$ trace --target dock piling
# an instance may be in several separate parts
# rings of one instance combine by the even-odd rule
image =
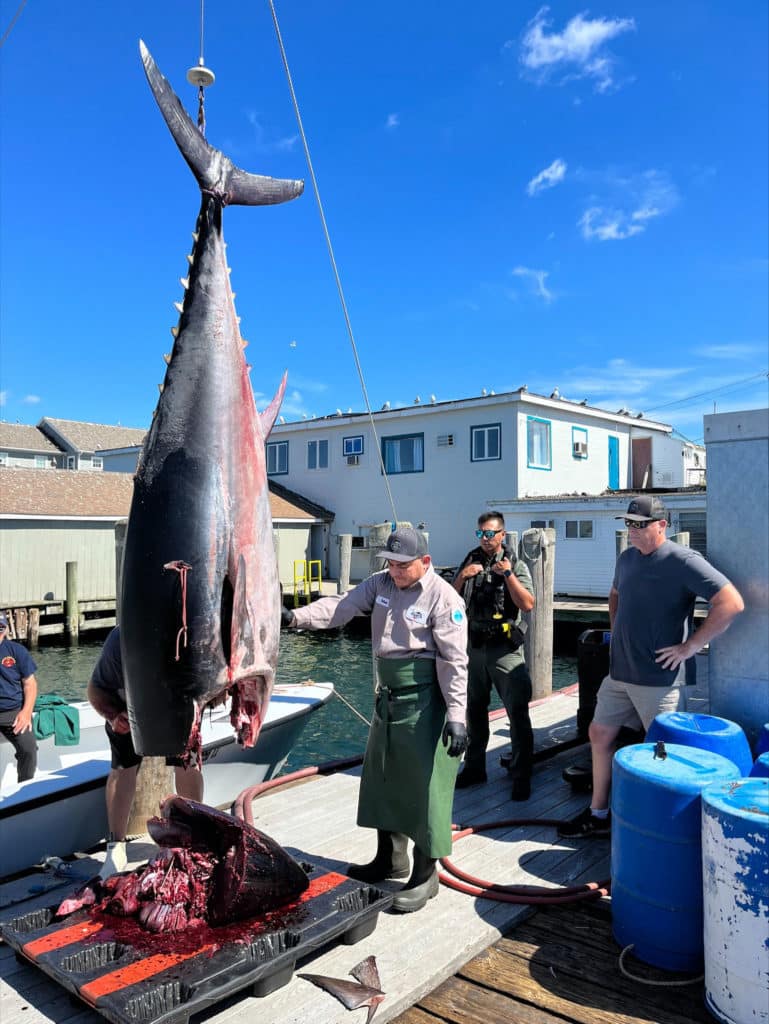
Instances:
[[[77,575],[78,563],[74,561],[67,561],[66,566],[66,592],[64,616],[65,636],[67,643],[71,646],[77,646],[79,642],[79,616],[78,593],[78,582]]]

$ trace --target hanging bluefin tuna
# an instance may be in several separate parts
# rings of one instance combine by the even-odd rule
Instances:
[[[120,617],[122,655],[132,736],[138,752],[145,755],[192,755],[198,750],[201,709],[232,695],[232,724],[241,743],[251,747],[258,737],[270,697],[278,652],[280,601],[265,462],[265,440],[277,416],[285,385],[285,376],[271,405],[260,415],[256,409],[231,289],[222,233],[223,206],[284,203],[302,194],[303,182],[247,174],[204,140],[142,42],[141,54],[148,81],[173,138],[196,177],[202,197],[178,327],[160,397],[137,470],[125,546]]]

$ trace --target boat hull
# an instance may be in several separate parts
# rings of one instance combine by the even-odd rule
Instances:
[[[16,773],[13,749],[5,740],[0,741],[0,831],[4,837],[0,847],[0,877],[24,870],[50,856],[64,857],[94,846],[106,837],[107,828],[104,786],[110,769],[110,755],[102,720],[86,701],[75,703],[81,714],[81,743],[75,747],[54,746],[53,737],[39,741],[39,765],[35,778],[20,784],[15,781]],[[242,790],[278,775],[311,716],[333,696],[332,684],[277,686],[256,746],[247,749],[235,742],[229,718],[229,707],[225,705],[206,716],[203,725],[203,769],[206,804],[227,809]]]

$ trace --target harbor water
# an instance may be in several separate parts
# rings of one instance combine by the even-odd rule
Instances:
[[[282,633],[277,676],[277,684],[297,683],[306,680],[317,682],[332,681],[338,693],[368,721],[373,710],[373,690],[371,644],[369,639],[349,636],[345,633]],[[285,772],[363,753],[369,728],[341,700],[334,698],[324,709],[311,716],[299,742],[292,751],[284,768]],[[85,700],[87,683],[102,646],[103,635],[98,642],[90,641],[73,648],[62,646],[42,646],[32,654],[39,668],[36,674],[41,693],[56,693],[69,700]],[[577,674],[576,657],[553,657],[553,690],[574,684]],[[501,707],[496,698],[491,707]]]

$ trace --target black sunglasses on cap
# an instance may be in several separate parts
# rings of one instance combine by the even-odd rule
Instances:
[[[644,529],[658,520],[650,519],[640,521],[625,519],[624,522],[628,528],[637,529]]]

